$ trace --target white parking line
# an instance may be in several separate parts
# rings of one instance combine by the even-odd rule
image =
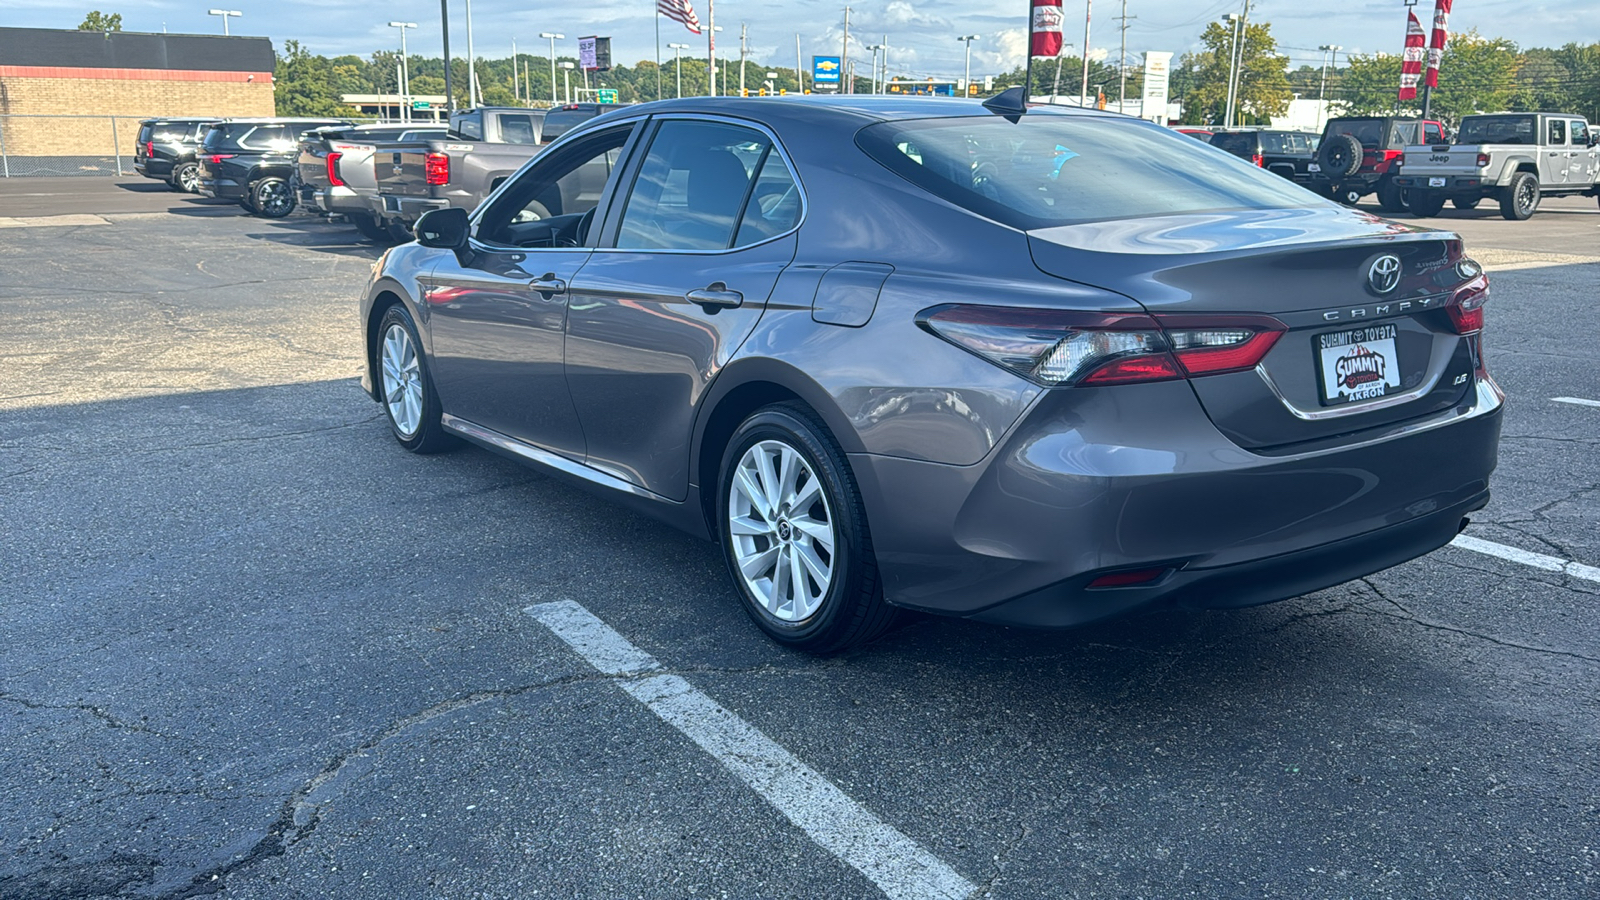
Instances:
[[[1451,545],[1463,549],[1492,556],[1547,571],[1558,572],[1577,578],[1600,583],[1600,568],[1564,560],[1556,557],[1526,551],[1513,547],[1461,534],[1452,540]]]
[[[1600,401],[1570,397],[1557,397],[1551,399],[1555,402],[1600,408]]]
[[[576,602],[558,601],[526,607],[525,611],[541,622],[601,672],[613,676],[637,676],[618,681],[620,687],[723,764],[823,848],[862,873],[890,898],[909,900],[924,898],[965,898],[975,892],[975,886],[921,846],[870,812],[767,736],[676,675],[650,673],[661,668],[659,663]]]

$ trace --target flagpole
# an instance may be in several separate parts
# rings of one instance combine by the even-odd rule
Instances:
[[[707,29],[708,43],[708,96],[716,96],[715,38],[714,0],[708,0],[708,25]]]
[[[1028,12],[1027,16],[1028,28],[1025,51],[1026,55],[1023,103],[1025,108],[1031,97],[1031,72],[1033,64],[1033,48],[1034,18],[1035,14],[1032,0],[1029,0]]]
[[[659,5],[657,5],[654,18],[655,22],[655,42],[656,64],[657,100],[662,99],[662,87],[660,43],[660,27],[659,22],[661,15]]]

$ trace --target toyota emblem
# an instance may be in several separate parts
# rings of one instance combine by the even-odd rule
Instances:
[[[1368,282],[1373,293],[1381,295],[1389,293],[1399,286],[1401,271],[1401,262],[1397,256],[1389,254],[1378,257],[1371,265],[1368,272]]]

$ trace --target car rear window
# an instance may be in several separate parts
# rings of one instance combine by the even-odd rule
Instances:
[[[1021,229],[1216,210],[1271,209],[1316,205],[1316,199],[1286,180],[1236,158],[1197,146],[1192,140],[1155,125],[1121,118],[1037,113],[1014,122],[993,116],[888,122],[863,128],[856,141],[869,156],[931,193],[978,214]]]
[[[567,131],[596,116],[598,112],[587,109],[563,109],[552,111],[545,116],[543,123],[542,136],[544,141],[552,141],[559,137]]]
[[[150,123],[142,123],[139,131],[137,140],[142,143],[151,140],[154,132],[154,125]]]
[[[1365,148],[1376,148],[1380,146],[1383,135],[1383,120],[1354,120],[1334,122],[1329,123],[1326,133],[1328,137],[1344,134],[1353,135]]]
[[[1211,145],[1238,156],[1247,157],[1253,156],[1257,152],[1256,133],[1235,133],[1214,133],[1210,139]]]
[[[1457,139],[1458,144],[1494,144],[1535,145],[1539,142],[1536,127],[1536,117],[1523,115],[1469,116],[1462,120]]]

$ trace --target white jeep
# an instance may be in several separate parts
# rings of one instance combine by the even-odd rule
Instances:
[[[1436,215],[1448,199],[1459,209],[1471,209],[1487,196],[1497,200],[1504,218],[1523,221],[1534,214],[1542,196],[1600,196],[1595,182],[1600,178],[1600,149],[1596,133],[1581,115],[1548,113],[1501,113],[1463,117],[1453,145],[1423,145],[1406,147],[1400,171],[1392,180],[1406,190],[1410,212],[1425,217]]]

